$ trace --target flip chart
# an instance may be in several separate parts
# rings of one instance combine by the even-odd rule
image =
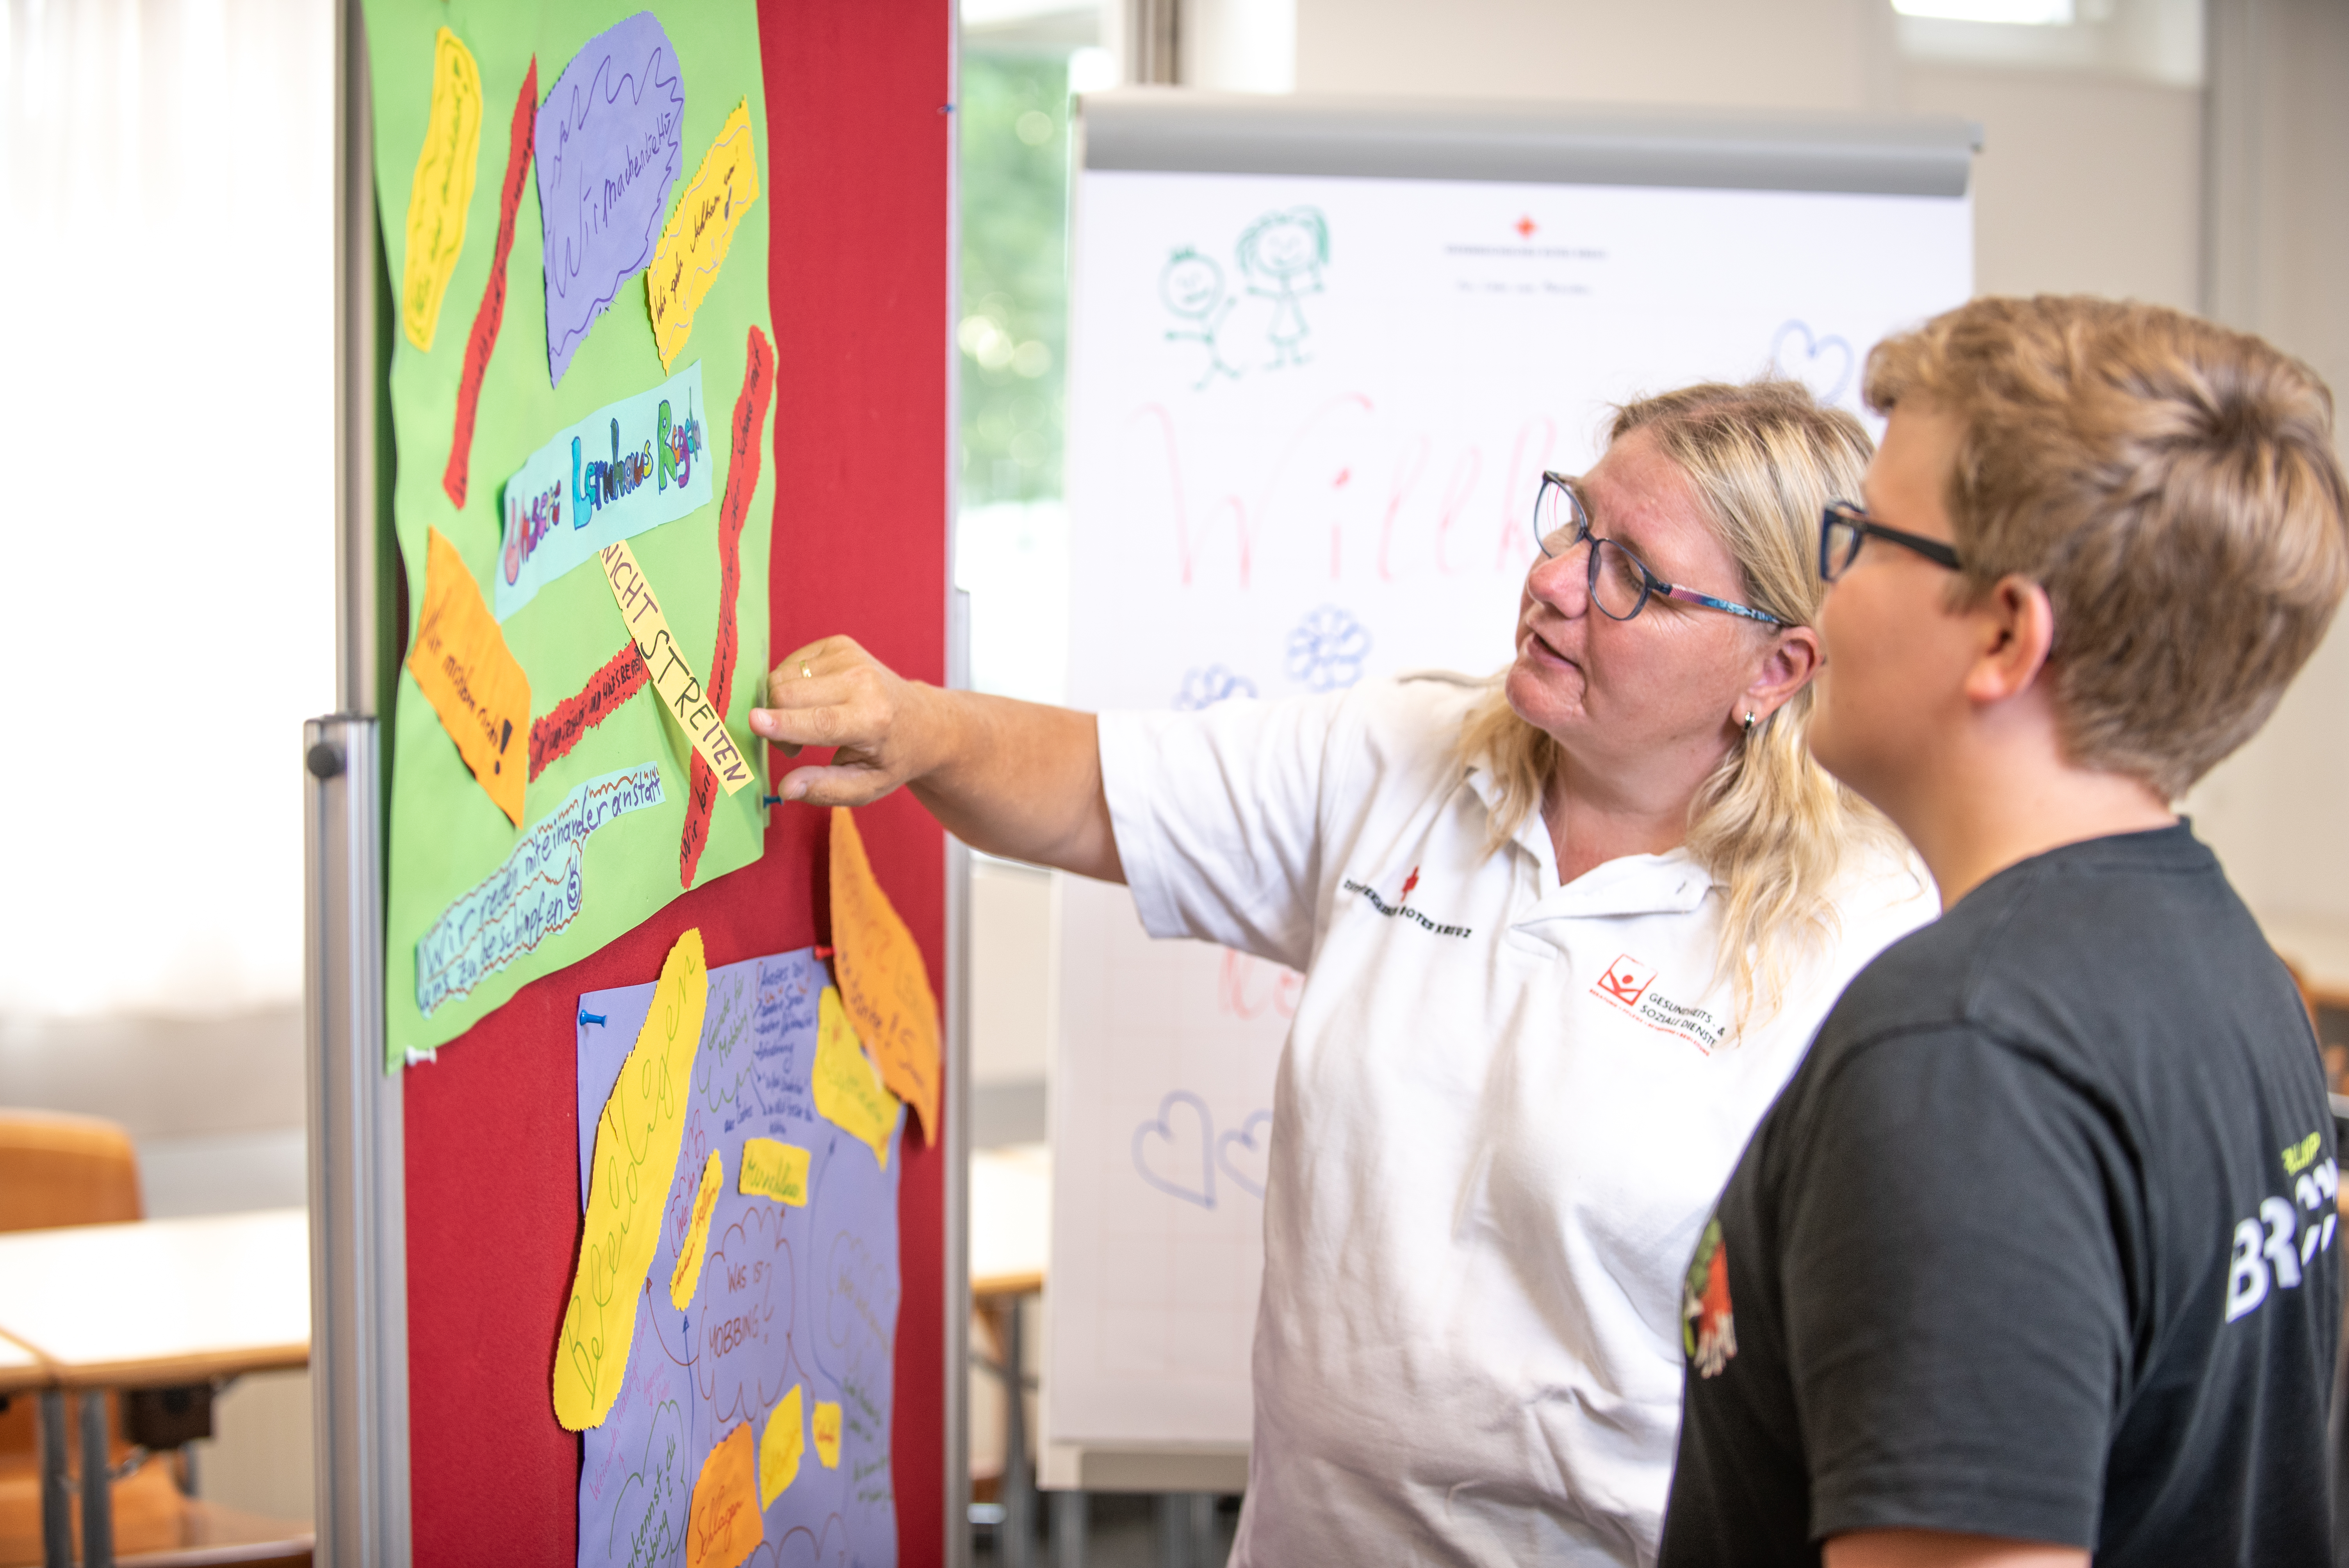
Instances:
[[[707,506],[713,494],[699,362],[657,386],[604,407],[555,434],[514,472],[502,488],[504,524],[494,588],[497,619],[504,622],[532,601],[543,586],[585,563],[610,542],[632,538]]]
[[[415,947],[416,1007],[426,1017],[446,1003],[467,995],[489,977],[517,961],[578,918],[585,907],[585,844],[589,836],[623,815],[657,805],[664,799],[658,768],[649,763],[583,782],[554,810],[532,827],[497,871],[456,900],[418,940]]]
[[[456,35],[444,26],[437,34],[429,120],[413,181],[406,225],[407,242],[401,288],[402,327],[408,340],[422,352],[432,348],[442,301],[464,242],[467,211],[475,183],[482,112],[481,83],[474,57]]]
[[[927,1141],[936,1138],[939,1074],[940,1034],[937,1006],[921,954],[905,923],[876,881],[850,810],[837,807],[832,811],[830,888],[835,963],[843,1002],[890,1089],[914,1106]]]
[[[684,1136],[688,1095],[706,1009],[709,978],[698,929],[687,931],[671,948],[635,1044],[596,1121],[595,1161],[576,1271],[555,1349],[553,1391],[556,1418],[567,1430],[581,1430],[602,1423],[619,1394],[636,1327],[637,1305],[661,1239],[659,1218]]]
[[[746,103],[737,105],[685,191],[660,238],[653,264],[647,270],[647,301],[657,345],[665,368],[681,353],[691,332],[695,315],[727,257],[738,222],[760,193],[751,126]]]
[[[516,827],[522,823],[529,767],[526,754],[531,696],[528,677],[507,646],[460,553],[438,530],[429,531],[426,598],[407,666],[482,789]]]
[[[693,1232],[708,1159],[750,1175],[761,1144],[805,1158],[802,1200],[795,1204],[728,1181],[709,1213],[699,1295],[680,1309],[662,1289],[638,1289],[630,1356],[620,1394],[604,1422],[582,1434],[578,1540],[581,1568],[682,1561],[699,1531],[717,1550],[716,1513],[690,1495],[719,1448],[748,1429],[757,1480],[745,1488],[737,1469],[725,1493],[763,1514],[759,1532],[771,1549],[823,1541],[820,1561],[885,1563],[898,1560],[889,1444],[898,1305],[897,1197],[901,1160],[882,1161],[815,1110],[812,1078],[825,967],[808,948],[717,967],[709,973],[700,1040],[686,1097],[682,1157],[660,1193],[655,1270],[669,1271]],[[656,999],[657,985],[647,983],[581,994],[576,1034],[582,1202],[597,1177],[598,1119]]]
[[[671,186],[681,172],[686,96],[677,57],[660,21],[647,10],[591,38],[564,67],[538,112],[535,138],[543,221],[549,378],[559,386],[581,342],[615,299],[623,282],[650,262]]]
[[[750,768],[728,729],[725,718],[709,702],[670,630],[656,594],[643,575],[626,542],[617,542],[605,548],[600,556],[614,596],[662,702],[681,726],[696,754],[710,769],[729,796],[751,780]]]

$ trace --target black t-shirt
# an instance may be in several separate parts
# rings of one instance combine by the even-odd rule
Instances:
[[[1661,1564],[1816,1563],[1823,1541],[1855,1531],[1913,1527],[2089,1547],[2099,1564],[2331,1564],[2331,1525],[2323,1433],[2341,1310],[2333,1131],[2317,1050],[2292,983],[2209,854],[2183,826],[2062,847],[2005,870],[1872,963],[1850,985],[1738,1164],[1689,1273],[1683,1420],[1661,1556]]]

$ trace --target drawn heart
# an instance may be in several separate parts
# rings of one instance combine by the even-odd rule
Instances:
[[[1224,1131],[1216,1140],[1216,1161],[1229,1180],[1259,1200],[1264,1197],[1272,1112],[1258,1111],[1248,1116],[1238,1130]]]
[[[1803,381],[1822,404],[1834,405],[1848,387],[1856,366],[1856,357],[1847,341],[1837,335],[1816,336],[1809,325],[1799,320],[1790,320],[1780,325],[1772,341],[1770,361],[1776,370]],[[1790,356],[1789,350],[1796,346],[1795,340],[1799,338],[1799,352]]]
[[[1160,1191],[1210,1210],[1216,1205],[1212,1116],[1205,1101],[1191,1091],[1171,1091],[1162,1099],[1157,1119],[1137,1127],[1132,1143],[1133,1164],[1143,1180]],[[1197,1185],[1185,1184],[1194,1167],[1197,1172]]]

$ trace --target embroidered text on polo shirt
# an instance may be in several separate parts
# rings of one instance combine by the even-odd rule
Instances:
[[[1439,923],[1407,903],[1410,893],[1419,882],[1419,870],[1415,866],[1405,880],[1396,903],[1390,905],[1371,887],[1350,878],[1341,882],[1342,891],[1361,894],[1378,913],[1388,918],[1401,917],[1413,922],[1433,934],[1464,939],[1472,935],[1472,927]]]

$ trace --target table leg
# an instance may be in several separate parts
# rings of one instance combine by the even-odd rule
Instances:
[[[1052,1492],[1050,1499],[1050,1514],[1053,1568],[1083,1568],[1088,1522],[1087,1495],[1084,1491],[1063,1491]]]
[[[1005,1512],[999,1537],[998,1561],[1007,1568],[1034,1568],[1036,1491],[1027,1450],[1024,1413],[1025,1377],[1020,1297],[1009,1297],[999,1311],[1006,1403],[1006,1451],[999,1492]]]
[[[40,1390],[36,1406],[37,1441],[41,1483],[40,1491],[44,1568],[73,1568],[73,1559],[64,1394],[57,1389]]]
[[[110,1446],[105,1391],[92,1389],[82,1396],[81,1445],[83,1543],[83,1568],[114,1568],[110,1483]]]

